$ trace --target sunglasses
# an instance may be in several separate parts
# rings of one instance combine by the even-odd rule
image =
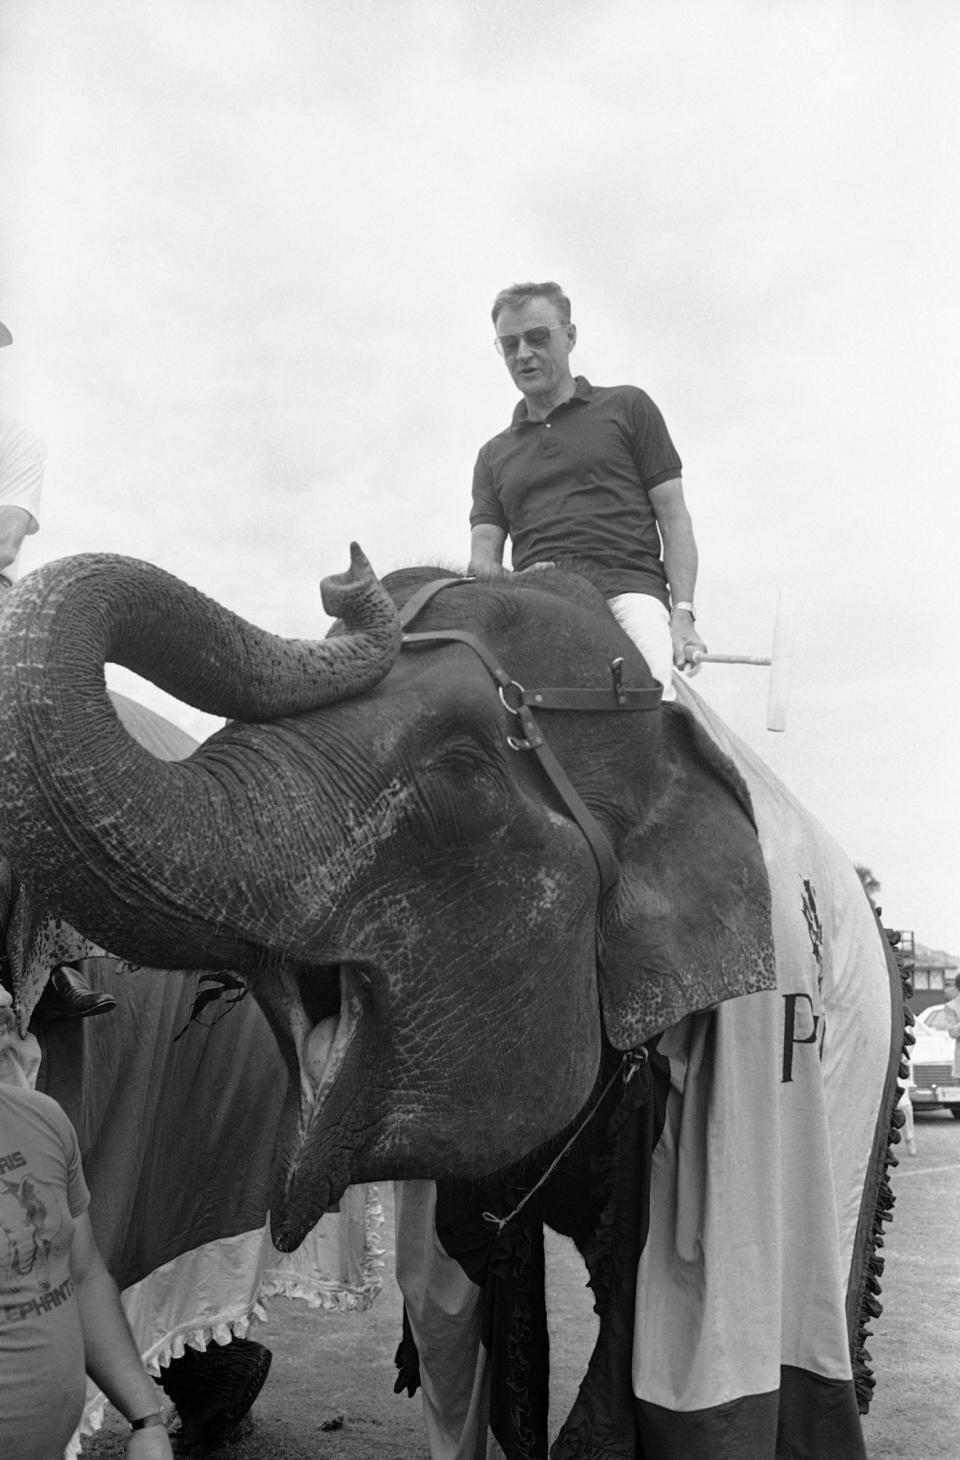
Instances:
[[[519,334],[496,335],[494,343],[498,353],[504,357],[515,355],[519,349],[521,341],[530,349],[543,349],[548,345],[553,332],[566,329],[566,324],[552,327],[541,326],[528,329]]]

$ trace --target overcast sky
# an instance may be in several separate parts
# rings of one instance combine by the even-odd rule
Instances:
[[[572,298],[580,336],[573,365],[598,384],[639,383],[661,406],[680,453],[701,552],[698,624],[716,652],[767,653],[778,593],[788,589],[798,608],[791,723],[782,737],[764,730],[765,669],[704,668],[696,684],[842,844],[880,878],[885,921],[960,955],[957,590],[960,415],[958,411],[960,11],[952,0],[206,0],[5,0],[0,21],[0,312],[17,339],[0,357],[0,401],[44,434],[50,453],[42,534],[30,540],[24,566],[87,549],[152,559],[264,627],[302,637],[325,630],[317,580],[346,566],[349,540],[358,539],[379,572],[417,561],[466,562],[470,476],[478,446],[507,422],[515,392],[492,346],[489,307],[499,287],[522,278],[558,278]],[[200,734],[212,724],[138,685],[132,690]]]

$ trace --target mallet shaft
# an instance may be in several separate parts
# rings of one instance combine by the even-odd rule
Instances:
[[[696,662],[716,663],[745,664],[767,666],[771,664],[771,657],[760,657],[706,653],[696,655]]]

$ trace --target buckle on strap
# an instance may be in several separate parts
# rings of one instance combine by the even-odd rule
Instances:
[[[582,712],[609,712],[619,710],[647,711],[659,708],[662,700],[662,686],[658,684],[653,686],[630,688],[621,688],[619,692],[603,689],[548,687],[524,693],[523,703],[537,710],[570,710]]]

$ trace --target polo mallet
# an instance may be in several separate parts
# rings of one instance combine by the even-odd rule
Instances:
[[[696,662],[770,666],[768,690],[766,725],[767,731],[782,732],[786,730],[786,718],[792,677],[793,659],[793,626],[785,596],[782,592],[778,597],[771,653],[766,657],[704,653],[696,656]]]

